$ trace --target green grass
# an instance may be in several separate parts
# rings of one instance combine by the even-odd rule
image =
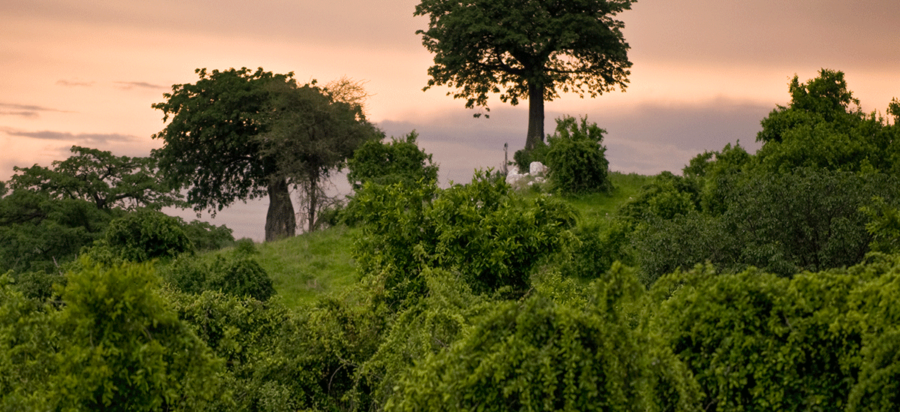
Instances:
[[[355,283],[358,278],[351,254],[352,246],[361,230],[342,227],[336,227],[325,230],[306,234],[275,242],[268,242],[257,246],[260,253],[257,257],[260,264],[273,280],[274,286],[286,306],[297,307],[314,302],[321,295],[340,290]]]
[[[652,180],[654,176],[649,176],[634,174],[624,174],[617,172],[611,172],[609,176],[614,188],[611,193],[598,193],[569,197],[565,198],[580,214],[581,223],[606,220],[607,216],[613,216],[621,204],[640,193],[641,187]]]

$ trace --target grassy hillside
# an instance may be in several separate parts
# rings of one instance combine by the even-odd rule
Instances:
[[[353,243],[361,231],[355,228],[337,227],[322,231],[298,236],[288,239],[256,245],[259,253],[256,258],[272,279],[279,296],[288,307],[296,307],[314,302],[321,295],[340,290],[356,281],[358,277],[351,254]],[[619,206],[638,193],[642,185],[650,181],[653,177],[634,174],[611,173],[610,178],[615,188],[613,192],[608,194],[601,193],[567,198],[579,213],[581,222],[601,220],[614,214]],[[227,253],[228,249],[209,254]]]

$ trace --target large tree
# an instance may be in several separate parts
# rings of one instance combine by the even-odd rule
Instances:
[[[548,0],[423,0],[416,8],[415,15],[430,15],[429,29],[417,31],[423,38],[423,45],[435,54],[434,63],[427,71],[431,77],[426,88],[443,85],[459,89],[447,95],[468,100],[465,107],[487,106],[488,93],[500,93],[501,101],[516,105],[522,98],[530,100],[529,123],[525,149],[534,148],[544,137],[544,101],[559,97],[558,92],[575,92],[583,97],[585,92],[594,97],[619,87],[625,89],[631,65],[627,55],[629,47],[622,34],[623,23],[613,17],[630,7],[635,0],[576,0],[570,1]]]
[[[296,223],[287,178],[279,172],[277,159],[273,154],[263,154],[263,143],[257,136],[267,131],[263,110],[270,101],[272,83],[293,84],[292,74],[275,74],[259,69],[255,72],[246,68],[232,69],[224,71],[196,69],[199,79],[195,84],[174,84],[171,93],[164,94],[165,102],[153,104],[153,108],[164,111],[163,121],[171,120],[165,128],[152,137],[164,140],[164,147],[153,151],[158,160],[160,168],[171,182],[183,187],[188,187],[188,201],[197,211],[208,210],[211,214],[230,205],[237,200],[253,199],[268,194],[270,202],[266,220],[266,241],[294,235]]]
[[[356,149],[367,140],[376,140],[384,136],[365,118],[361,104],[352,97],[360,95],[340,86],[348,86],[346,80],[321,89],[313,83],[298,87],[292,83],[277,83],[270,87],[271,98],[267,106],[265,123],[269,131],[260,135],[264,144],[262,152],[265,157],[274,159],[281,175],[287,178],[289,183],[300,188],[301,209],[306,215],[308,231],[313,231],[316,225],[316,215],[325,198],[323,185],[332,173],[342,168],[346,160],[351,157]]]

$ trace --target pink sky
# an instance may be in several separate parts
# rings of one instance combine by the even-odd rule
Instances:
[[[426,19],[412,17],[417,0],[323,2],[309,0],[124,2],[120,1],[5,0],[0,3],[0,163],[0,180],[8,179],[14,166],[44,165],[67,156],[71,144],[102,148],[121,155],[144,156],[161,144],[149,137],[163,128],[161,113],[150,108],[173,84],[196,81],[195,68],[261,67],[274,72],[293,71],[297,79],[325,82],[344,76],[365,81],[370,94],[369,116],[391,135],[403,134],[414,128],[421,132],[420,143],[441,165],[441,182],[468,180],[474,168],[500,165],[504,141],[514,150],[524,144],[528,104],[511,107],[492,98],[492,119],[473,119],[460,100],[454,100],[437,89],[422,92],[431,58],[414,31],[425,27]],[[590,100],[567,95],[547,105],[548,132],[560,114],[585,115],[610,131],[606,141],[612,170],[646,173],[680,169],[696,152],[718,149],[738,139],[752,148],[760,119],[777,104],[787,103],[787,81],[795,74],[807,81],[822,67],[842,70],[865,111],[884,110],[891,98],[900,95],[900,11],[895,0],[762,0],[748,1],[682,0],[638,2],[622,16],[634,66],[627,93],[615,92]],[[233,227],[237,236],[262,237],[265,203],[234,206],[212,222]]]

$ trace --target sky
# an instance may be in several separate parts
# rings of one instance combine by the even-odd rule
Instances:
[[[163,0],[148,2],[111,0],[0,0],[0,149],[0,181],[13,175],[13,166],[45,165],[68,157],[71,145],[95,147],[120,155],[145,156],[163,144],[151,136],[164,128],[162,113],[151,108],[175,84],[196,82],[195,69],[262,68],[278,73],[293,72],[298,80],[328,82],[344,76],[364,82],[371,96],[367,104],[368,117],[390,136],[401,136],[414,129],[420,133],[419,142],[440,166],[440,184],[468,181],[476,168],[499,167],[503,160],[503,143],[509,143],[511,153],[524,145],[527,122],[527,102],[514,107],[490,98],[491,118],[474,118],[462,101],[446,96],[447,88],[434,88],[423,92],[432,58],[415,32],[427,27],[427,18],[412,16],[417,0],[254,0]],[[660,1],[640,0],[618,17],[625,22],[624,33],[633,65],[627,90],[610,92],[593,99],[567,95],[546,104],[546,132],[552,132],[557,116],[584,116],[609,131],[605,141],[611,170],[651,175],[664,170],[678,172],[695,154],[738,141],[752,151],[760,146],[754,141],[760,122],[776,105],[789,103],[787,84],[795,74],[803,81],[815,77],[820,68],[841,70],[864,111],[884,111],[892,97],[900,97],[900,11],[895,0],[765,0],[743,1],[699,0]],[[263,240],[266,200],[235,204],[208,221],[233,228],[236,236]],[[334,182],[337,191],[346,190],[346,184],[339,175]],[[186,218],[195,218],[191,211],[170,211]]]

